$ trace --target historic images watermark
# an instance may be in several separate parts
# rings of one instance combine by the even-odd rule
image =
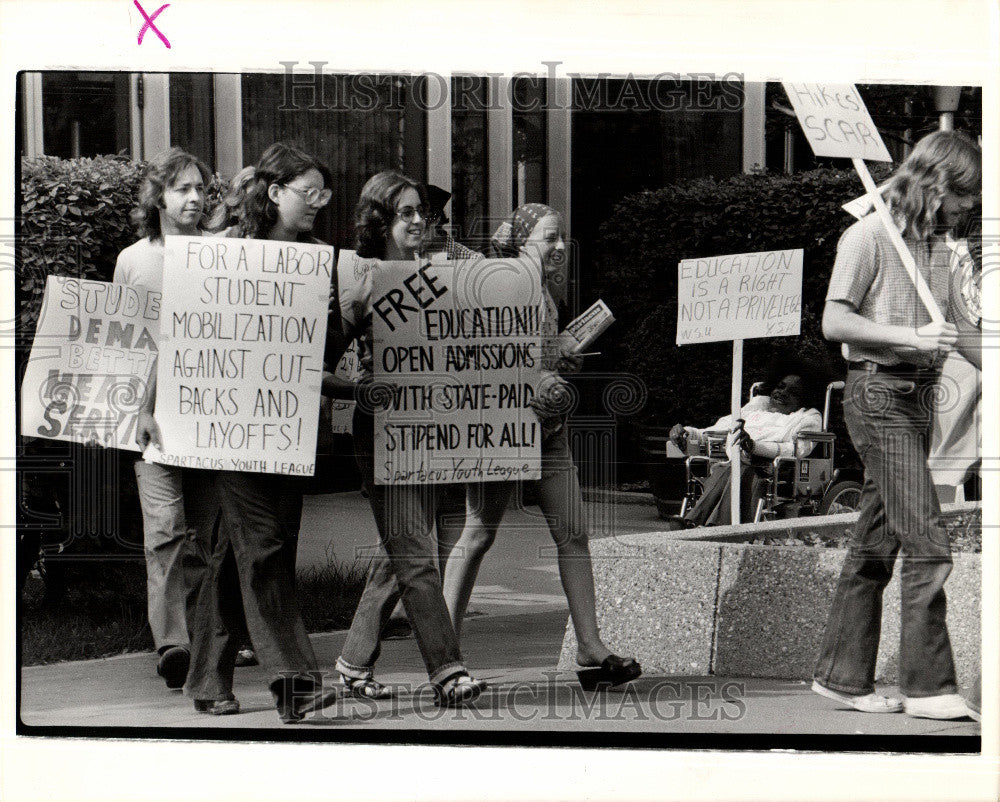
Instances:
[[[327,71],[328,61],[280,61],[284,71],[283,100],[278,111],[347,111],[404,110],[409,102],[424,111],[435,111],[450,103],[453,111],[490,111],[509,107],[516,113],[561,109],[597,111],[737,111],[743,107],[743,74],[732,72],[723,74],[662,72],[654,75],[558,73],[562,61],[542,61],[543,70],[537,73],[519,72],[508,76],[498,72],[479,75],[456,73],[446,76],[431,72],[415,74],[338,73]],[[572,79],[569,92],[558,91],[557,78]]]
[[[400,721],[414,716],[423,724],[446,720],[450,723],[506,722],[527,723],[544,727],[545,723],[598,722],[733,722],[743,719],[747,712],[745,682],[707,679],[661,680],[648,683],[634,683],[596,693],[586,693],[578,685],[559,681],[560,671],[546,671],[542,682],[524,681],[489,687],[473,706],[445,709],[434,705],[434,687],[426,683],[413,686],[405,683],[392,685],[393,696],[385,701],[341,695],[334,704],[315,714],[312,719],[355,723]]]

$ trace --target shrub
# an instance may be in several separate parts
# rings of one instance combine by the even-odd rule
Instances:
[[[629,196],[620,201],[601,230],[596,261],[597,286],[619,321],[601,342],[612,363],[642,378],[649,391],[647,405],[637,418],[639,423],[665,425],[681,422],[704,427],[728,410],[731,378],[731,344],[727,342],[676,347],[677,265],[682,259],[727,254],[797,248],[804,249],[801,337],[747,340],[744,347],[744,399],[752,382],[760,378],[777,348],[793,350],[833,368],[838,379],[841,366],[838,347],[823,340],[820,329],[823,304],[839,236],[853,219],[839,207],[865,190],[852,170],[821,169],[793,175],[741,175],[722,180],[702,179]],[[883,170],[875,169],[876,180],[886,176]]]
[[[103,156],[65,160],[49,155],[21,161],[21,185],[19,261],[19,330],[26,345],[30,344],[41,307],[42,296],[48,274],[111,281],[118,253],[139,238],[128,216],[136,204],[145,164],[122,156]],[[209,209],[217,201],[225,185],[217,175],[208,189]]]
[[[135,207],[145,165],[120,155],[66,160],[48,156],[22,160],[18,254],[16,375],[19,381],[29,353],[41,307],[47,276],[52,275],[111,281],[118,253],[139,238],[129,216]],[[39,439],[21,441],[19,456],[44,467],[33,473],[23,466],[19,490],[18,525],[39,528],[37,510],[55,504],[63,513],[60,527],[44,526],[46,544],[67,542],[78,529],[98,536],[94,543],[76,538],[74,549],[88,552],[114,545],[141,543],[141,534],[136,535],[138,506],[131,464],[134,458],[129,452],[117,452],[118,470],[114,475],[123,479],[109,490],[95,476],[105,475],[95,467],[108,461],[100,450]],[[122,513],[116,522],[95,524],[82,512],[105,503],[108,493],[119,493]],[[216,175],[208,189],[207,204],[209,211],[225,189],[223,181]],[[67,483],[65,472],[93,478]],[[65,520],[72,514],[80,520]]]

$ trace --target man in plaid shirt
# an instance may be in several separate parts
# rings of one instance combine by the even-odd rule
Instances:
[[[932,323],[881,220],[873,213],[851,226],[841,237],[826,299],[822,328],[825,338],[841,342],[848,367],[844,398],[845,419],[852,441],[865,466],[865,480],[855,537],[838,582],[814,676],[813,691],[864,712],[882,713],[905,712],[912,716],[951,720],[971,715],[958,690],[945,616],[945,581],[953,567],[947,533],[939,523],[940,509],[927,461],[936,386],[943,357],[954,348],[981,370],[980,333],[957,311],[960,300],[952,295],[949,269],[950,253],[943,236],[978,204],[981,191],[981,150],[961,132],[936,132],[921,140],[893,177],[886,199],[908,247],[946,321]],[[901,638],[898,677],[903,700],[876,694],[874,684],[884,588],[890,580],[898,551],[903,553],[901,572]]]

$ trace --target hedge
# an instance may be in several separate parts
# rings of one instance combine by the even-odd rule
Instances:
[[[20,237],[18,251],[18,328],[24,344],[29,347],[40,310],[46,279],[50,274],[111,281],[118,253],[139,238],[129,216],[136,203],[145,164],[122,156],[102,156],[67,160],[49,156],[21,160]],[[208,189],[208,208],[217,201],[224,188],[222,180],[216,175]]]
[[[703,179],[628,196],[619,202],[601,230],[595,267],[597,287],[619,321],[601,341],[611,363],[643,380],[649,392],[647,404],[636,420],[643,424],[668,425],[678,422],[704,426],[728,410],[731,375],[731,343],[676,346],[677,266],[681,259],[727,254],[797,248],[804,249],[802,336],[748,340],[744,347],[744,398],[750,383],[760,378],[777,347],[797,351],[827,365],[838,374],[842,364],[837,346],[823,340],[821,332],[822,307],[840,233],[854,220],[839,207],[865,191],[853,171],[821,169],[793,175],[742,175],[723,180]],[[885,173],[875,170],[876,180]]]
[[[139,238],[129,216],[136,203],[145,165],[123,156],[104,156],[66,160],[49,156],[21,160],[19,236],[17,246],[17,326],[16,377],[19,385],[40,312],[47,276],[54,275],[111,281],[118,253]],[[71,554],[98,553],[109,550],[135,551],[142,540],[131,452],[115,452],[111,459],[100,449],[29,437],[19,442],[18,525],[22,532],[40,532],[47,546],[63,543]],[[208,188],[207,208],[216,203],[226,187],[217,175]],[[70,481],[67,471],[89,477]],[[61,517],[61,526],[52,523]]]

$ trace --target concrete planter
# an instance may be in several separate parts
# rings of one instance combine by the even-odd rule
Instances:
[[[598,618],[605,641],[623,653],[635,654],[648,673],[810,679],[845,550],[802,546],[769,546],[701,540],[681,541],[656,532],[596,540],[591,544],[598,601]],[[948,624],[960,683],[969,683],[980,668],[981,564],[980,554],[955,553],[953,570],[946,585],[948,597]],[[882,635],[876,675],[879,682],[894,683],[898,680],[899,618],[899,568],[884,595]],[[568,668],[575,664],[575,635],[569,622],[558,666]],[[804,521],[769,523],[770,534],[806,528]],[[844,526],[843,516],[830,516],[834,521],[809,520],[809,530]],[[719,530],[723,538],[736,535]]]

